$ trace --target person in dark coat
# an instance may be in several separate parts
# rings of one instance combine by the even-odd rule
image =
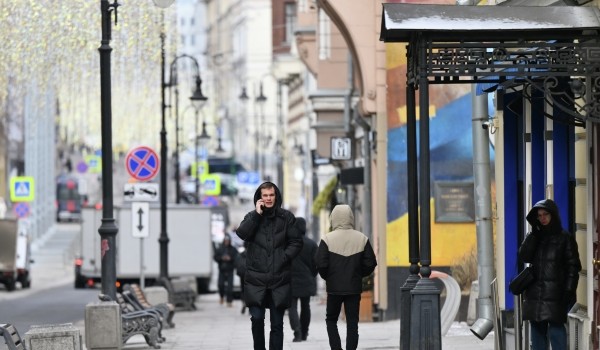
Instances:
[[[532,350],[547,350],[549,341],[554,350],[567,350],[567,343],[566,322],[569,309],[576,301],[576,293],[581,265],[576,241],[572,235],[563,229],[558,208],[555,202],[550,199],[546,199],[536,203],[526,216],[527,220],[531,226],[531,232],[525,239],[519,249],[518,256],[523,262],[532,264],[536,281],[524,291],[523,320],[530,320]]]
[[[238,256],[236,260],[235,265],[236,273],[240,279],[241,291],[241,295],[244,296],[244,277],[246,270],[246,266],[247,244],[248,243],[244,242],[244,249]],[[242,304],[241,313],[244,314],[246,310],[246,305],[242,296]]]
[[[233,295],[233,276],[235,265],[238,255],[237,249],[231,245],[231,238],[229,234],[225,234],[222,244],[215,252],[213,259],[218,263],[219,270],[218,283],[218,290],[220,297],[220,303],[223,304],[225,298],[228,307],[232,307]]]
[[[254,196],[255,209],[245,215],[236,232],[238,236],[248,244],[246,260],[246,272],[244,276],[244,300],[249,310],[251,318],[254,350],[265,350],[264,320],[266,307],[270,309],[270,320],[271,328],[269,346],[270,350],[281,350],[283,346],[283,321],[285,310],[291,305],[291,262],[300,252],[302,248],[302,236],[295,226],[295,218],[292,213],[282,208],[282,196],[276,185],[271,182],[264,182],[257,189]]]
[[[331,350],[338,350],[342,349],[340,336],[338,331],[337,324],[342,304],[345,310],[347,329],[346,350],[356,350],[358,345],[358,330],[359,312],[362,289],[362,278],[370,275],[377,265],[375,254],[368,238],[362,233],[354,229],[354,216],[352,210],[348,205],[342,204],[334,206],[330,216],[331,226],[333,230],[325,235],[320,242],[317,253],[317,266],[319,275],[326,281],[327,300],[326,311],[326,326]]]
[[[306,223],[305,219],[301,217],[296,217],[296,226],[303,236],[303,246],[299,255],[292,261],[291,274],[291,283],[292,299],[291,306],[288,310],[290,325],[294,333],[294,342],[299,342],[307,339],[309,327],[311,319],[310,297],[316,295],[317,287],[316,280],[317,270],[315,258],[318,246],[314,241],[306,236]],[[300,318],[297,307],[299,300],[300,302]]]

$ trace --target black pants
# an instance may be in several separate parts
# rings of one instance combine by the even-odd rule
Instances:
[[[311,319],[310,298],[309,296],[307,297],[293,297],[292,300],[291,306],[288,311],[289,313],[289,319],[291,328],[294,330],[294,335],[302,337],[302,339],[306,340]],[[300,313],[299,315],[298,310],[297,305],[299,300],[300,302]]]
[[[284,336],[283,329],[283,322],[285,311],[285,309],[277,309],[274,305],[270,291],[266,292],[264,306],[249,306],[249,312],[251,317],[254,348],[254,350],[265,350],[264,320],[265,316],[266,308],[269,308],[271,328],[269,342],[269,350],[283,350],[283,340]]]
[[[219,271],[218,282],[218,291],[221,298],[226,297],[226,301],[230,304],[233,300],[233,271]]]
[[[330,347],[333,350],[341,350],[342,348],[341,341],[337,326],[337,323],[341,309],[343,303],[346,319],[347,329],[346,350],[356,350],[357,348],[359,336],[358,330],[359,313],[361,294],[339,295],[328,294],[327,298],[326,317],[326,324]]]

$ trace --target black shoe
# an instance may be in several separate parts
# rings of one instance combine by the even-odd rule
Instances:
[[[301,342],[302,341],[301,337],[294,337],[293,342]]]

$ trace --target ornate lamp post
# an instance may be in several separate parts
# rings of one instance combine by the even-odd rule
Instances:
[[[195,193],[196,199],[197,204],[200,203],[200,173],[198,156],[201,151],[202,155],[199,160],[205,160],[206,147],[210,139],[210,137],[206,130],[206,123],[204,120],[202,123],[202,131],[200,135],[198,135],[198,108],[196,111],[196,126],[195,149],[195,154],[194,159],[196,163]]]
[[[261,124],[264,128],[265,122],[265,117],[264,106],[267,100],[267,99],[263,92],[263,85],[260,81],[259,90],[259,95],[255,99],[255,101],[259,107],[260,113]],[[265,178],[265,152],[261,152],[261,156],[260,173],[262,178]],[[260,152],[260,139],[258,130],[257,126],[256,133],[256,138],[257,154],[256,152],[257,161],[258,163],[258,152]]]
[[[195,67],[197,79],[200,77],[200,69],[198,61],[192,56],[186,54],[182,54],[174,58],[170,65],[170,82],[164,86],[166,87],[174,87],[175,103],[174,102],[175,108],[175,150],[174,154],[175,160],[175,181],[176,203],[180,203],[181,199],[180,172],[179,142],[179,95],[178,84],[177,61],[183,58],[187,58],[192,60]],[[193,102],[201,97],[194,95],[190,97]],[[197,84],[196,89],[200,89],[199,92],[202,95],[201,89],[196,81]],[[202,98],[205,98],[202,103],[207,99],[203,95]],[[193,93],[196,94],[198,90]]]
[[[111,66],[110,55],[112,50],[110,46],[111,34],[111,12],[114,11],[116,19],[118,4],[116,0],[111,4],[106,0],[101,0],[102,28],[102,35],[101,46],[99,47],[100,61],[101,101],[101,122],[102,180],[103,202],[102,223],[98,230],[101,237],[101,275],[102,293],[111,297],[112,300],[116,300],[116,237],[118,230],[113,217],[113,192],[112,169],[112,137],[111,84]]]
[[[113,217],[113,189],[112,166],[112,111],[111,88],[111,64],[110,55],[112,50],[110,46],[111,34],[111,13],[114,12],[116,21],[118,8],[120,4],[115,0],[111,3],[107,0],[100,0],[102,35],[101,46],[99,47],[100,61],[101,101],[101,132],[102,170],[103,204],[102,223],[98,230],[101,237],[101,275],[102,293],[111,297],[111,299],[116,300],[116,237],[118,230]],[[162,8],[170,6],[175,0],[154,0],[155,5]],[[163,89],[163,127],[164,125],[164,93]],[[166,196],[166,192],[161,192],[161,196]],[[164,84],[164,69],[163,71],[163,86]],[[164,34],[160,37],[164,41]],[[164,57],[164,44],[163,46],[163,59]]]
[[[195,189],[196,204],[200,203],[199,191],[200,177],[198,157],[199,149],[199,142],[206,143],[210,138],[206,131],[206,124],[203,120],[202,127],[202,134],[198,135],[198,129],[199,111],[204,105],[208,98],[202,94],[201,85],[201,80],[199,75],[196,81],[196,89],[194,93],[190,98],[195,109],[195,133],[194,146],[195,144],[194,153],[194,161],[196,164]]]

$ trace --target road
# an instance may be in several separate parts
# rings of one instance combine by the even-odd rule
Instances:
[[[0,323],[13,323],[23,336],[33,325],[65,323],[75,323],[84,319],[85,305],[97,300],[98,290],[75,290],[73,286],[73,257],[76,247],[79,228],[79,224],[57,224],[49,234],[33,246],[32,253],[33,263],[31,269],[31,276],[32,284],[30,289],[21,289],[19,285],[15,291],[9,292],[0,286]]]
[[[98,289],[74,289],[74,257],[78,250],[80,225],[76,223],[58,223],[48,234],[33,244],[32,251],[32,258],[34,262],[31,268],[31,276],[32,284],[30,289],[22,289],[18,283],[17,288],[14,292],[7,292],[0,284],[0,323],[13,323],[23,336],[33,325],[67,323],[80,324],[84,318],[85,307],[88,303],[97,301]],[[252,204],[240,205],[236,201],[230,207],[230,219],[232,225],[237,226],[247,211],[252,210]]]

